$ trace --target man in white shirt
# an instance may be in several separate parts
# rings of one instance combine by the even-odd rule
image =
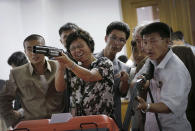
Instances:
[[[135,77],[136,78],[140,78],[140,75],[146,70],[148,62],[152,62],[154,66],[154,77],[150,81],[148,85],[150,89],[154,99],[154,103],[152,103],[149,94],[147,95],[147,99],[146,101],[140,97],[138,97],[139,104],[137,108],[147,113],[146,114],[145,131],[158,131],[159,129],[154,113],[158,113],[158,117],[162,127],[162,131],[191,131],[191,127],[186,117],[186,113],[185,113],[188,101],[188,94],[190,90],[191,86],[191,78],[189,73],[187,69],[183,63],[172,51],[169,47],[170,37],[170,30],[168,25],[164,23],[160,22],[156,22],[148,25],[142,30],[141,34],[143,38],[143,46],[144,50],[149,58],[147,59],[145,64]],[[147,84],[144,85],[147,87]]]

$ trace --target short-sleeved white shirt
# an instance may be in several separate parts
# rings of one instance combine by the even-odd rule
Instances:
[[[191,86],[191,78],[189,73],[187,69],[181,60],[173,53],[171,49],[169,51],[161,62],[157,65],[156,62],[149,59],[147,59],[146,63],[140,71],[136,76],[136,77],[140,75],[145,69],[144,70],[146,64],[150,61],[154,64],[154,77],[150,82],[150,87],[154,100],[155,103],[161,102],[165,104],[171,111],[171,113],[158,113],[159,119],[161,123],[163,131],[191,131],[191,127],[186,117],[186,113],[185,113],[188,101],[188,96]],[[154,113],[150,112],[147,112],[146,114],[145,131],[157,131],[159,130]],[[148,93],[147,96],[147,103],[151,103],[150,97]]]

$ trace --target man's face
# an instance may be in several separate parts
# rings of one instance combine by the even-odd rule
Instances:
[[[25,52],[29,60],[32,64],[37,64],[41,63],[45,61],[45,58],[43,54],[37,54],[33,53],[33,46],[38,45],[44,45],[44,42],[41,40],[33,40],[29,41],[26,41],[25,44]]]
[[[112,54],[116,54],[116,53],[121,51],[123,47],[126,43],[126,36],[125,32],[118,30],[114,29],[116,30],[113,30],[110,34],[105,37],[105,40],[107,44],[107,46],[109,50]]]
[[[66,41],[68,36],[76,30],[66,30],[68,31],[63,31],[61,35],[60,36],[60,41],[63,45],[65,49],[66,47]]]
[[[137,31],[137,35],[136,33],[135,38],[136,44],[138,49],[142,50],[142,38],[139,31],[138,33]]]
[[[133,55],[133,59],[135,63],[135,64],[139,64],[145,57],[145,53],[143,53],[143,50],[142,52],[141,47],[138,47],[137,43],[135,47],[133,47],[132,51]]]
[[[140,32],[139,30],[136,34],[134,40],[135,38],[136,45],[133,49],[132,51],[133,55],[134,62],[137,64],[141,62],[141,60],[143,60],[144,59],[146,55],[143,49],[143,42],[142,38],[140,34]]]
[[[159,64],[166,54],[168,50],[169,39],[168,38],[164,38],[160,37],[159,33],[150,33],[152,34],[144,35],[143,38],[143,47],[146,54],[151,60],[155,60]]]

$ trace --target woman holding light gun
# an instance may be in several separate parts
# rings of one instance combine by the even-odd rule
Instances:
[[[61,53],[62,56],[56,57],[54,58],[59,62],[59,66],[56,75],[55,82],[56,90],[60,92],[64,91],[66,88],[66,76],[64,76],[64,72],[66,68],[72,71],[71,76],[71,85],[72,91],[71,102],[72,108],[76,108],[76,115],[93,115],[104,114],[113,117],[113,82],[114,84],[113,75],[113,67],[112,62],[108,59],[104,57],[97,59],[93,56],[94,46],[94,42],[90,35],[85,31],[81,29],[77,31],[70,34],[67,39],[66,44],[67,51],[71,54],[72,58],[82,64],[77,64],[72,60],[65,54]]]

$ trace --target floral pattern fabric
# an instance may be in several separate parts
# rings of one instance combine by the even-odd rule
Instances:
[[[91,115],[104,114],[109,116],[113,116],[113,108],[114,104],[113,97],[113,90],[114,80],[113,69],[113,65],[111,61],[105,57],[100,57],[102,58],[99,58],[95,61],[91,63],[90,68],[89,70],[96,69],[98,70],[101,75],[103,79],[95,82],[86,82],[78,77],[72,74],[71,79],[72,96],[71,105],[77,107],[77,115]]]

